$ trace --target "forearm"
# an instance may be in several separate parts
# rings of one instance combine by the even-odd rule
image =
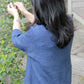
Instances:
[[[33,23],[35,19],[34,15],[26,10],[24,13],[24,15],[29,21],[29,22]]]
[[[14,17],[13,26],[13,30],[16,29],[22,30],[21,29],[20,20],[19,15],[17,15]]]

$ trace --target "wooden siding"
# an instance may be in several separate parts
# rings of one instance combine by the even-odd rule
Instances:
[[[81,8],[82,7],[83,9],[84,5],[84,0],[72,0],[72,8]]]
[[[71,14],[69,15],[73,14],[73,17],[78,20],[78,21],[84,25],[84,0],[68,0],[68,14]]]

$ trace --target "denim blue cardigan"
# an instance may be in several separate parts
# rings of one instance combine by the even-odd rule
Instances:
[[[17,48],[21,50],[22,50],[28,54],[27,64],[26,66],[25,79],[24,84],[71,84],[72,67],[71,60],[71,53],[72,39],[70,42],[65,48],[61,49],[57,47],[56,43],[57,41],[56,42],[52,40],[56,40],[54,36],[50,31],[46,30],[44,26],[42,25],[34,25],[36,26],[31,26],[29,30],[25,33],[23,34],[20,30],[16,29],[15,28],[12,32],[12,41]],[[70,18],[71,20],[71,17]]]

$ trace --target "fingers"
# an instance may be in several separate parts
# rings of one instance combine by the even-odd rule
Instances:
[[[14,4],[14,9],[15,7],[18,11],[19,8],[19,4],[15,3]]]
[[[19,7],[21,7],[25,5],[21,2],[16,2],[13,4]]]
[[[7,6],[7,10],[9,7],[9,3]]]
[[[17,3],[14,3],[14,7],[18,10],[19,9],[20,11],[20,7],[21,7],[19,3],[15,2]]]
[[[10,3],[11,8],[14,8],[12,3]]]
[[[7,9],[14,8],[12,3],[11,3],[7,5]]]
[[[20,5],[18,3],[14,3],[14,6],[17,6],[19,9]]]
[[[20,7],[24,4],[21,2],[15,2],[14,5],[11,3],[7,5],[7,8],[14,8],[15,6]]]
[[[8,3],[7,8],[8,14],[9,12],[9,11],[11,8],[10,3],[9,5]]]
[[[17,9],[21,11],[21,12],[24,11],[25,8],[22,2],[15,2],[14,5]]]
[[[10,4],[8,4],[7,7],[8,9],[11,8]]]
[[[18,10],[19,8],[15,5],[14,4],[14,8]]]
[[[7,11],[9,14],[9,12],[11,8],[9,3],[7,6]]]
[[[14,5],[11,3],[7,5],[7,9],[8,11],[11,10],[15,9],[18,10],[22,11],[23,9],[23,12],[25,8],[24,7],[23,3],[21,2],[15,2]]]

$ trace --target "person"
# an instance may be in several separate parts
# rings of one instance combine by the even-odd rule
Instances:
[[[64,0],[31,0],[32,5],[33,7],[34,15],[32,14],[28,11],[26,9],[22,3],[23,2],[15,2],[14,5],[12,3],[8,4],[7,8],[8,12],[9,13],[14,16],[13,27],[12,33],[11,38],[12,36],[12,41],[17,48],[27,53],[28,55],[28,57],[26,67],[25,77],[24,84],[71,84],[72,73],[71,54],[71,49],[73,41],[74,33],[74,27],[72,17],[67,14],[66,11],[65,7]],[[26,33],[22,33],[19,20],[20,20],[19,13],[18,15],[18,10],[20,10],[23,15],[31,22],[31,25],[29,29]]]

